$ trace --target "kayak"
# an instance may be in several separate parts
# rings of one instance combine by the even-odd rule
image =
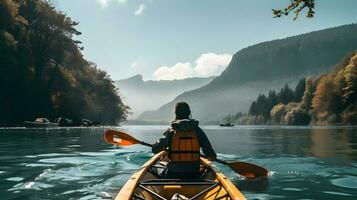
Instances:
[[[164,163],[167,163],[167,152],[162,151],[156,155],[147,162],[129,179],[116,196],[115,200],[184,200],[188,199],[193,200],[244,200],[246,199],[242,193],[238,189],[225,175],[214,168],[209,160],[201,157],[201,165],[200,169],[202,176],[197,179],[163,179],[157,174],[164,167]]]

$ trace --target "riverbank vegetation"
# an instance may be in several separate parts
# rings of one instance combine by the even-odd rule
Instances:
[[[253,101],[247,115],[238,112],[235,116],[229,115],[224,120],[230,120],[237,124],[251,125],[255,124],[288,125],[330,125],[334,124],[341,125],[357,125],[357,53],[355,52],[344,58],[341,63],[337,65],[330,71],[321,75],[300,80],[294,91],[287,85],[278,92],[270,91],[268,95],[259,95],[256,101]]]
[[[61,116],[77,120],[85,118],[105,124],[115,124],[127,118],[128,107],[123,104],[112,81],[104,71],[99,70],[95,64],[84,59],[81,52],[83,48],[80,42],[73,37],[81,34],[76,28],[77,23],[70,18],[64,13],[57,11],[48,1],[38,0],[1,0],[0,5],[0,88],[1,93],[0,104],[0,126],[21,125],[24,120],[32,120],[39,116],[51,119]]]

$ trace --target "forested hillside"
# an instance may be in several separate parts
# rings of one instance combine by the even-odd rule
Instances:
[[[58,11],[45,0],[0,0],[0,93],[0,126],[21,125],[24,120],[32,120],[37,117],[46,117],[52,120],[55,117],[66,117],[75,120],[86,118],[106,124],[115,124],[125,119],[128,109],[122,102],[112,81],[106,73],[98,69],[95,64],[84,59],[81,50],[81,43],[72,37],[81,34],[76,28],[77,23],[64,14]]]
[[[313,32],[283,39],[266,42],[243,49],[234,55],[230,64],[222,74],[213,81],[211,85],[217,85],[221,86],[228,85],[235,85],[254,80],[267,81],[274,80],[278,78],[290,77],[303,73],[317,73],[328,70],[341,60],[346,54],[357,49],[357,24],[352,24]]]
[[[250,107],[248,115],[230,115],[225,118],[237,124],[268,124],[291,125],[306,125],[310,124],[315,125],[357,125],[357,53],[353,53],[342,60],[342,62],[328,72],[318,76],[310,77],[303,81],[300,81],[294,92],[286,86],[276,95],[275,91],[271,91],[267,97],[260,94],[256,101],[253,101]],[[239,116],[234,119],[233,116]]]
[[[251,102],[260,94],[265,93],[273,89],[277,90],[287,82],[294,88],[300,78],[310,75],[315,75],[329,70],[347,54],[357,49],[357,24],[351,24],[309,33],[283,39],[266,42],[251,46],[241,50],[234,55],[230,64],[223,73],[207,85],[199,89],[184,93],[180,95],[171,102],[163,106],[156,111],[143,113],[138,119],[154,120],[164,120],[173,115],[172,110],[176,102],[184,100],[188,102],[192,105],[195,117],[205,121],[219,120],[228,114],[234,114],[238,112],[247,112]]]

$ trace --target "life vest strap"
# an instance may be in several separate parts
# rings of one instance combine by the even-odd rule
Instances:
[[[169,151],[169,153],[174,154],[178,154],[189,153],[200,154],[200,151]]]
[[[192,140],[194,138],[190,137],[180,137],[180,139],[185,140]]]

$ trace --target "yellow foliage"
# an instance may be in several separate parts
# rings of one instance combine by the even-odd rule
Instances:
[[[329,74],[324,76],[323,76],[320,80],[317,86],[314,98],[313,97],[312,104],[313,112],[318,113],[316,112],[321,112],[328,111],[330,108],[330,103],[334,97],[335,90],[333,89],[335,88],[334,81],[334,77]]]
[[[351,59],[350,63],[349,64],[346,68],[345,70],[344,77],[346,84],[344,88],[343,89],[344,93],[343,95],[344,99],[344,103],[348,105],[349,104],[355,104],[356,97],[357,83],[357,52]]]
[[[271,113],[271,119],[273,124],[283,124],[283,120],[286,113],[286,107],[285,105],[280,103],[280,104],[277,105],[272,108]]]
[[[336,93],[340,95],[342,93],[343,89],[345,86],[345,77],[344,79],[345,69],[343,68],[339,70],[336,75],[334,79],[335,91]]]

